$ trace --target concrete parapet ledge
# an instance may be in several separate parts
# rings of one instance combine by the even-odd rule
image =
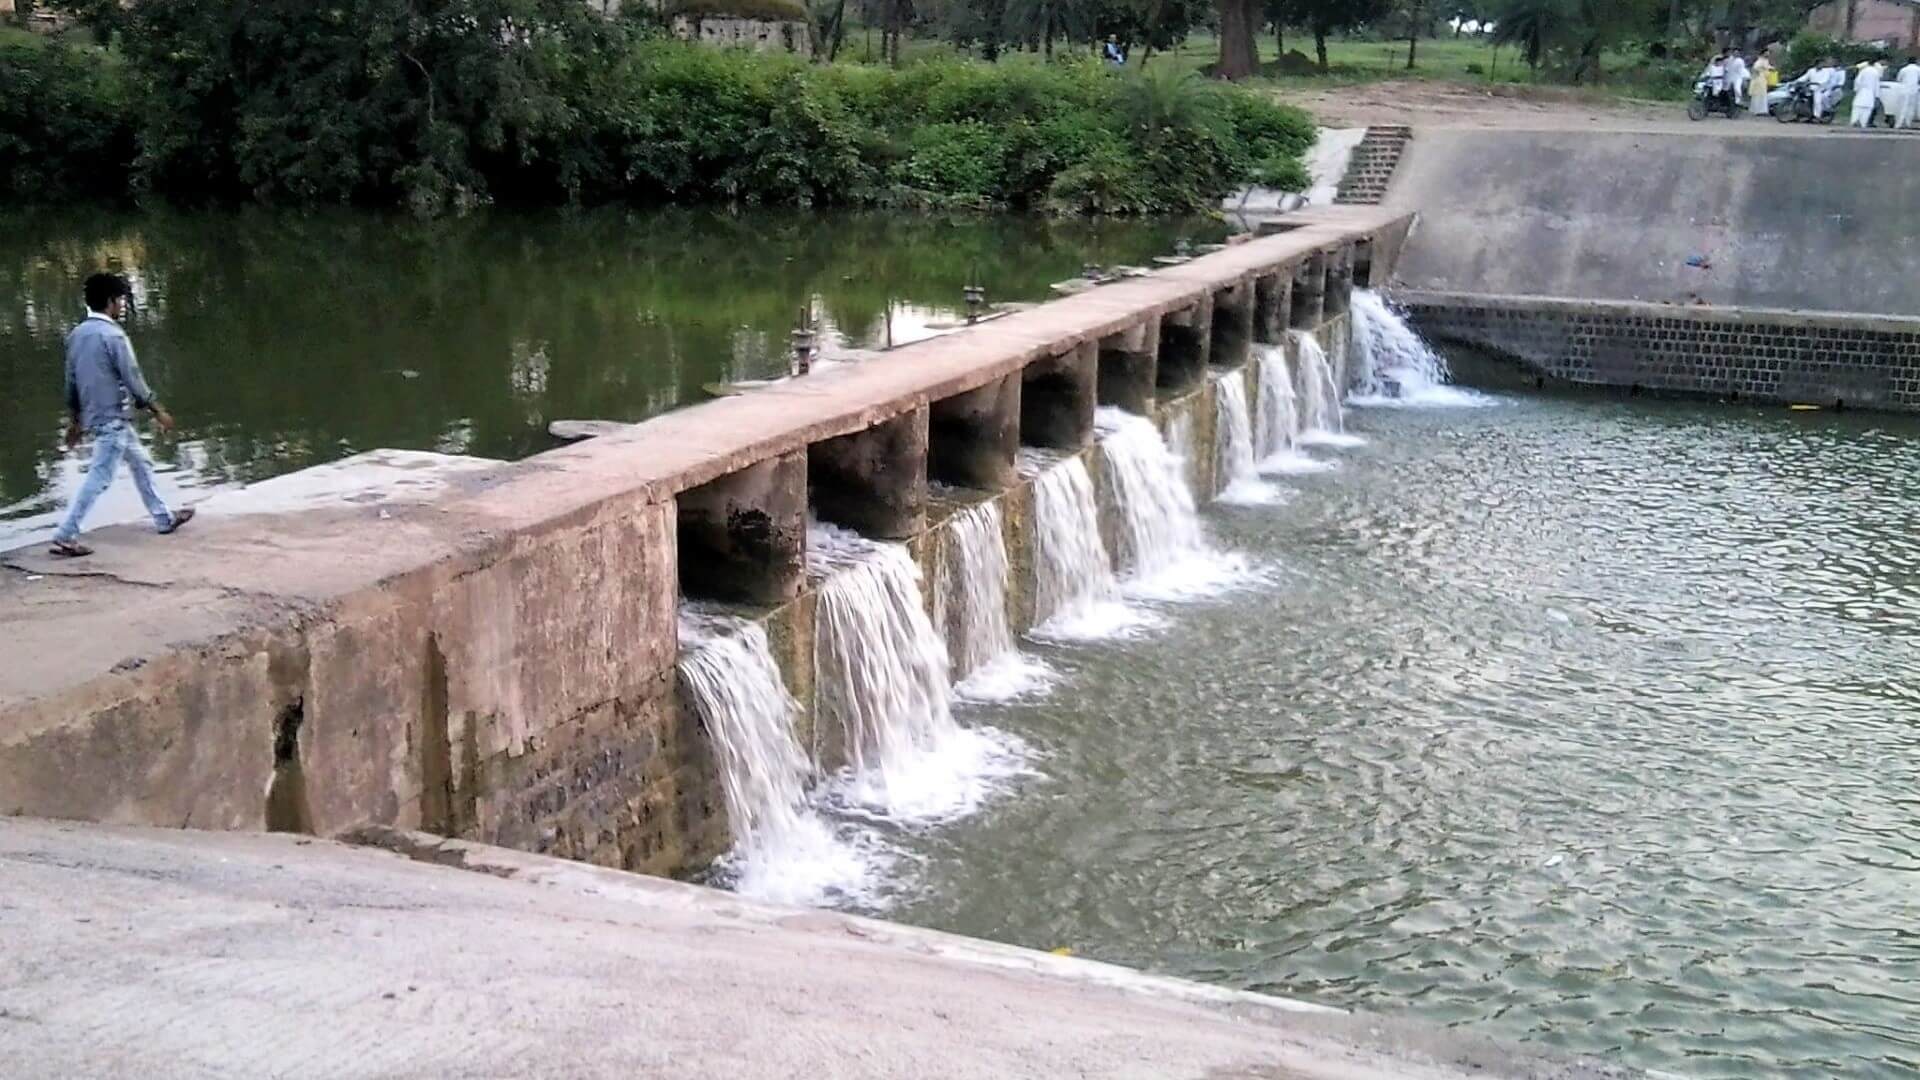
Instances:
[[[848,1080],[1128,1077],[1156,1080],[1440,1080],[1459,1077],[1606,1080],[1644,1075],[1606,1064],[1555,1057],[1429,1028],[835,913],[774,907],[718,891],[414,833],[374,830],[359,837],[388,851],[287,836],[97,827],[21,819],[0,822],[0,869],[12,921],[0,1005],[7,1071],[24,1076],[262,1077],[269,1076],[831,1077]]]

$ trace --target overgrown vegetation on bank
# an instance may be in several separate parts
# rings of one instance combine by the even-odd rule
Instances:
[[[1314,136],[1302,112],[1171,69],[1120,74],[1081,57],[1049,64],[994,65],[955,59],[891,68],[811,64],[800,58],[703,48],[660,39],[634,23],[598,19],[578,0],[340,0],[324,5],[285,0],[251,5],[138,3],[127,12],[113,51],[61,43],[0,41],[0,195],[18,200],[133,195],[288,204],[404,205],[427,215],[489,202],[729,202],[742,204],[1000,206],[1082,213],[1144,213],[1203,209],[1245,181],[1298,189],[1307,182],[1299,160]]]

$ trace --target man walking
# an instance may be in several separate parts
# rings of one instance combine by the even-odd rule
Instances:
[[[1855,75],[1853,85],[1853,103],[1850,123],[1854,127],[1864,129],[1870,127],[1878,105],[1878,93],[1881,80],[1881,69],[1877,64],[1869,62],[1861,65]]]
[[[55,533],[51,554],[77,558],[93,552],[76,540],[85,517],[112,480],[116,469],[123,459],[158,532],[171,535],[195,516],[191,507],[172,512],[154,489],[152,465],[130,421],[129,405],[150,411],[161,430],[172,431],[174,419],[155,399],[143,377],[128,338],[119,321],[127,312],[132,288],[123,276],[98,272],[87,279],[83,288],[90,313],[66,338],[65,386],[70,418],[66,436],[67,447],[77,446],[84,430],[95,440],[87,475],[66,516]]]

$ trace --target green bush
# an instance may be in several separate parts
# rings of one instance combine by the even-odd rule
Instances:
[[[991,203],[1001,191],[1006,146],[1004,137],[996,128],[978,120],[938,122],[915,129],[910,138],[911,154],[901,167],[900,178],[913,190],[960,203]]]
[[[0,149],[0,200],[37,201],[82,198],[114,198],[126,195],[134,153],[134,135],[127,118],[126,89],[118,69],[103,53],[35,40],[0,40]]]
[[[1811,31],[1802,31],[1791,40],[1782,74],[1787,80],[1793,78],[1817,64],[1822,58],[1831,57],[1849,68],[1861,62],[1887,58],[1886,50],[1874,45],[1842,42],[1829,36]]]
[[[299,205],[358,203],[440,214],[491,201],[978,206],[1131,214],[1204,210],[1247,181],[1304,187],[1299,161],[1314,135],[1301,112],[1168,66],[1118,73],[1080,55],[1047,64],[936,59],[901,68],[811,64],[793,56],[685,45],[631,20],[603,21],[577,0],[439,0],[424,18],[416,0],[261,0],[249,5],[139,3],[124,39],[127,80],[100,53],[34,52],[18,62],[26,92],[0,98],[0,191],[59,190],[90,182],[121,194],[130,171],[141,187],[161,194]],[[137,116],[139,156],[125,119]]]

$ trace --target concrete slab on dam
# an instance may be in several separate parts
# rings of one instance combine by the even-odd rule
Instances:
[[[1417,1025],[1335,1011],[868,919],[761,904],[709,889],[416,834],[385,833],[370,839],[413,855],[290,836],[121,828],[0,819],[0,928],[7,944],[0,958],[0,1071],[25,1076],[255,1077],[677,1076],[886,1078],[1280,1078],[1627,1077],[1627,1070],[1522,1051]]]
[[[1420,129],[1402,158],[1385,205],[1421,213],[1396,272],[1394,285],[1433,293],[1519,296],[1920,317],[1920,144],[1893,136],[1834,134],[1793,138],[1735,134],[1739,121],[1711,131],[1665,132]]]

